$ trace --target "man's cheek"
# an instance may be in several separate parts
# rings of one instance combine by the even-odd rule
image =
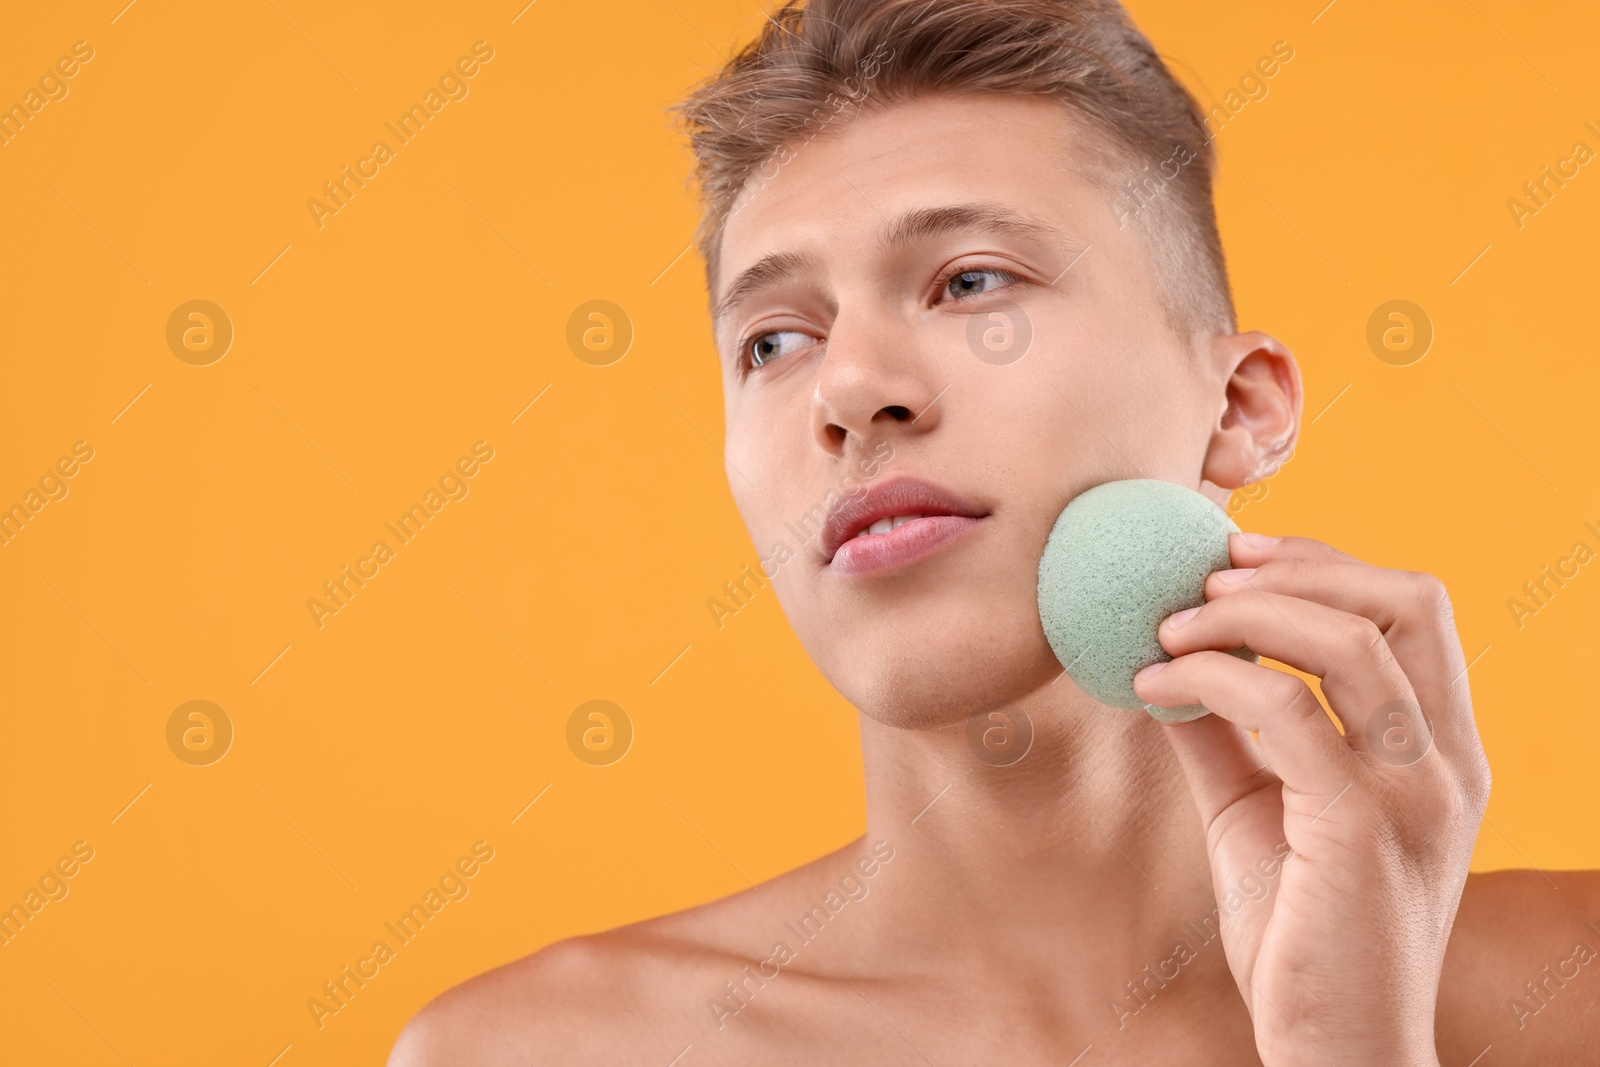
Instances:
[[[808,603],[808,599],[814,595],[813,577],[809,559],[802,553],[790,557],[789,562],[776,570],[770,582],[781,609],[799,634],[805,618],[816,611],[816,607]]]

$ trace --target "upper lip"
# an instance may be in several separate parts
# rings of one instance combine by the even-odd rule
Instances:
[[[881,518],[903,515],[985,517],[988,512],[963,500],[936,484],[909,476],[902,476],[838,500],[828,514],[822,533],[822,547],[826,559],[831,562],[839,547]]]

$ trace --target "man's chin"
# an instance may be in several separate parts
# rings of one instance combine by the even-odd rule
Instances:
[[[882,724],[904,729],[935,729],[963,722],[985,709],[1000,704],[1027,700],[1029,694],[1050,683],[1061,671],[1041,633],[1031,634],[973,631],[960,634],[949,628],[927,627],[892,633],[888,641],[879,633],[864,635],[859,642],[840,641],[833,656],[814,658],[830,682],[861,713]]]

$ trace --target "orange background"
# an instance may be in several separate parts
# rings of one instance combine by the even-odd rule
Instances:
[[[756,558],[723,482],[719,385],[709,340],[683,148],[662,111],[760,23],[754,2],[469,3],[358,10],[294,0],[225,5],[113,1],[13,7],[0,34],[0,104],[20,99],[80,39],[95,55],[0,153],[1,507],[16,503],[81,439],[95,455],[0,553],[4,623],[1,906],[17,901],[79,840],[95,855],[0,953],[0,1050],[16,1062],[376,1063],[414,1010],[454,982],[561,938],[696,904],[791,868],[857,835],[863,818],[854,715],[809,664],[768,592],[717,630],[705,602]],[[1594,5],[1143,2],[1133,13],[1202,99],[1217,100],[1281,39],[1296,55],[1220,132],[1219,207],[1243,324],[1273,330],[1303,361],[1309,419],[1296,457],[1236,518],[1245,528],[1316,536],[1377,564],[1437,572],[1452,591],[1495,786],[1474,867],[1600,867],[1600,729],[1584,665],[1593,658],[1600,564],[1589,564],[1519,629],[1506,602],[1600,523],[1595,437],[1594,246],[1600,231],[1600,164],[1590,164],[1519,230],[1505,202],[1600,124]],[[306,1004],[479,840],[495,850],[469,887],[319,1030]],[[480,439],[494,460],[320,630],[305,606]],[[306,205],[480,39],[495,56],[341,211],[316,226]],[[564,741],[572,709],[599,697],[623,707],[636,733],[627,757],[607,768],[582,764]],[[191,298],[215,301],[234,324],[232,349],[209,367],[180,362],[165,341],[168,316]],[[1420,363],[1392,367],[1367,347],[1368,316],[1396,297],[1425,308],[1437,335]],[[621,361],[593,367],[567,347],[568,315],[594,298],[625,308],[635,336]],[[167,747],[168,717],[195,698],[224,708],[236,735],[222,760],[191,767]]]

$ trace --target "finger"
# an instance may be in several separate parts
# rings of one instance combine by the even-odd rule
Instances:
[[[1278,889],[1278,880],[1261,876],[1263,862],[1281,861],[1290,850],[1286,838],[1283,782],[1267,768],[1249,734],[1219,715],[1208,715],[1193,721],[1163,725],[1162,730],[1174,751],[1192,795],[1206,843],[1215,898],[1230,914],[1234,944],[1248,946],[1250,959],[1257,950]],[[1263,883],[1267,888],[1264,898],[1249,897],[1265,905],[1245,913],[1240,897],[1240,888]],[[1327,801],[1317,800],[1319,810]]]
[[[1205,649],[1224,651],[1244,647],[1321,679],[1323,691],[1345,730],[1345,741],[1359,750],[1372,751],[1367,731],[1374,714],[1402,702],[1417,703],[1412,687],[1389,648],[1380,629],[1367,618],[1311,601],[1281,594],[1254,592],[1230,595],[1167,617],[1158,628],[1158,640],[1175,657]]]
[[[1254,532],[1243,531],[1229,535],[1230,557],[1236,567],[1254,566],[1269,559],[1306,559],[1330,562],[1361,562],[1355,558],[1323,542],[1308,538],[1284,536],[1271,536]]]
[[[1209,837],[1212,825],[1218,815],[1262,788],[1281,786],[1281,780],[1266,764],[1257,745],[1247,732],[1221,716],[1213,714],[1189,722],[1165,724],[1163,730],[1177,757],[1195,801],[1202,827]],[[1272,823],[1281,830],[1281,816]]]
[[[1208,600],[1250,592],[1277,593],[1317,602],[1371,619],[1381,630],[1393,654],[1422,703],[1436,713],[1440,748],[1449,755],[1477,746],[1466,675],[1468,665],[1456,632],[1452,609],[1445,587],[1436,577],[1422,572],[1383,569],[1356,561],[1293,555],[1280,558],[1272,556],[1253,567],[1217,572],[1208,577],[1204,590]]]
[[[1256,733],[1261,752],[1270,768],[1289,787],[1305,795],[1329,798],[1346,787],[1361,770],[1361,763],[1324,712],[1314,693],[1297,676],[1248,662],[1225,652],[1201,649],[1144,668],[1134,678],[1135,691],[1146,702],[1166,707],[1197,703],[1239,727]]]
[[[1204,583],[1207,600],[1253,589],[1299,596],[1369,618],[1386,632],[1403,622],[1436,613],[1443,588],[1432,576],[1417,572],[1385,569],[1356,560],[1322,559],[1288,556],[1268,558],[1249,566],[1213,572]]]

